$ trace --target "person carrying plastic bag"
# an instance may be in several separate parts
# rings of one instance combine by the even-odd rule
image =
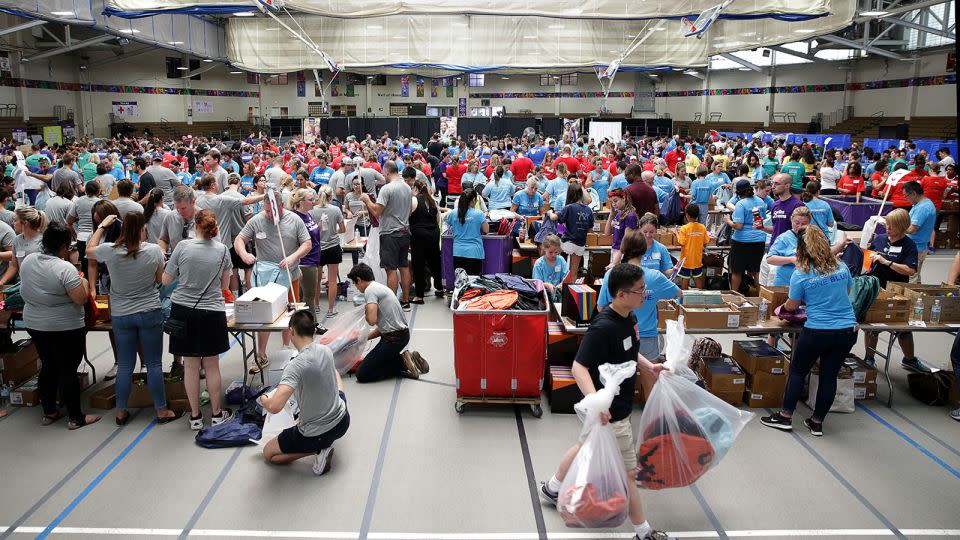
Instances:
[[[685,334],[682,316],[678,321],[667,321],[665,365],[669,372],[659,378],[646,401],[640,421],[640,441],[637,458],[638,467],[637,484],[647,489],[656,490],[690,485],[719,463],[745,425],[753,418],[754,414],[729,405],[696,384],[698,377],[687,365],[693,340]]]
[[[600,398],[590,398],[602,384],[600,368],[604,363],[621,364],[635,361],[639,370],[652,373],[655,379],[665,368],[660,364],[653,364],[639,353],[640,343],[635,329],[637,322],[634,310],[642,306],[646,295],[643,269],[633,264],[619,264],[609,271],[607,281],[611,302],[593,320],[578,351],[572,370],[580,391],[591,400]],[[609,407],[598,415],[600,424],[608,427],[616,440],[624,473],[631,479],[637,474],[636,448],[630,419],[637,375],[635,371],[619,383],[619,391],[610,401]],[[553,477],[541,484],[540,495],[544,501],[557,506],[568,474],[576,478],[580,469],[572,470],[573,463],[579,458],[588,462],[596,442],[587,445],[592,429],[581,434],[580,440],[565,453]],[[631,481],[628,486],[626,497],[629,520],[636,535],[635,540],[666,540],[665,532],[653,530],[646,519],[637,486]],[[584,450],[588,453],[578,456]]]
[[[620,392],[620,383],[636,374],[636,361],[630,361],[620,364],[604,364],[599,367],[600,377],[605,386],[593,394],[586,395],[574,408],[583,423],[581,438],[586,437],[561,486],[557,507],[567,527],[595,528],[618,527],[625,521],[628,515],[629,480],[621,458],[616,436],[610,422],[602,422],[601,417],[609,411],[613,399]]]

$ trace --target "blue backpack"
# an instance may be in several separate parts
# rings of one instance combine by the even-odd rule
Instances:
[[[196,436],[196,443],[200,446],[206,448],[224,448],[237,447],[255,444],[253,441],[261,439],[262,433],[261,428],[254,423],[242,423],[238,416],[226,422],[201,429]]]
[[[850,274],[853,279],[861,275],[862,267],[863,269],[864,257],[863,252],[857,244],[851,243],[846,245],[840,256],[841,261],[847,265]]]

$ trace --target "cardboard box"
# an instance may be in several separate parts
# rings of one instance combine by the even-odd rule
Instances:
[[[551,365],[549,369],[549,375],[547,388],[549,404],[553,413],[566,414],[575,414],[574,405],[583,399],[583,395],[580,391],[569,367],[565,366],[555,366]]]
[[[586,246],[612,246],[612,234],[607,235],[596,232],[588,232],[586,240]]]
[[[548,322],[547,333],[547,361],[550,366],[571,366],[575,358],[579,345],[578,335],[565,333],[563,324],[558,322]]]
[[[776,374],[758,370],[753,374],[746,374],[746,384],[753,392],[768,395],[778,395],[781,399],[784,395],[788,376],[786,373]]]
[[[878,376],[878,372],[875,367],[866,365],[858,356],[850,354],[845,361],[846,368],[850,370],[852,378],[856,384],[876,384]]]
[[[707,390],[714,396],[731,405],[738,406],[742,404],[744,399],[744,390],[723,392],[715,391],[707,385]]]
[[[762,301],[761,297],[741,297],[739,301],[733,300],[728,300],[732,303],[736,305],[741,314],[740,327],[756,326],[759,322],[759,307]],[[724,295],[725,299],[728,296]]]
[[[909,321],[910,307],[910,302],[907,297],[885,290],[881,290],[876,299],[867,311],[864,323],[905,323]]]
[[[940,323],[955,322],[960,322],[960,287],[945,285],[940,286],[905,283],[890,283],[886,286],[888,291],[905,296],[908,300],[908,309],[912,310],[918,298],[922,300],[924,307],[923,321],[929,322],[931,309],[936,300],[940,300],[941,312]]]
[[[16,386],[21,384],[38,374],[41,366],[40,358],[36,358],[15,368],[4,369],[0,374],[0,385],[9,386]]]
[[[587,270],[588,276],[594,279],[602,279],[606,271],[606,266],[611,262],[611,253],[608,251],[597,251],[589,253],[587,265],[588,263]],[[571,268],[570,271],[575,272],[576,270]]]
[[[133,382],[127,404],[128,408],[146,408],[155,406],[144,374],[136,373],[133,378]],[[170,378],[169,374],[164,375],[165,380],[164,387],[167,401],[186,398],[186,392],[183,379],[179,377],[174,380]]]
[[[772,315],[772,310],[788,301],[789,286],[760,286],[760,297],[767,300],[771,306],[770,311]]]
[[[0,371],[7,369],[15,369],[31,362],[39,358],[34,344],[31,339],[22,339],[15,342],[6,350],[0,352]]]
[[[657,307],[658,329],[666,329],[666,322],[669,320],[677,320],[679,315],[679,309],[675,301],[671,300],[658,300]]]
[[[116,408],[115,384],[112,383],[94,392],[90,395],[89,406],[96,409],[109,410]]]
[[[733,340],[732,356],[745,372],[752,374],[761,371],[777,375],[785,374],[789,363],[786,356],[780,351],[761,340]]]
[[[854,398],[856,401],[873,399],[877,398],[877,385],[874,381],[874,383],[859,384],[855,383],[854,388]]]
[[[738,328],[740,325],[740,311],[732,304],[727,303],[723,305],[707,305],[703,306],[693,305],[679,305],[680,315],[684,316],[686,328]]]
[[[659,242],[665,246],[677,246],[677,239],[675,231],[673,229],[665,228],[659,228],[654,239]]]
[[[781,406],[783,401],[783,394],[765,394],[753,391],[748,388],[744,393],[744,402],[751,408],[773,408]]]
[[[698,370],[700,376],[711,391],[737,393],[741,396],[746,387],[746,375],[730,356],[718,358],[703,358]]]
[[[597,305],[598,293],[596,289],[590,285],[580,284],[564,284],[562,288],[562,294],[561,315],[568,318],[578,327],[587,327],[597,311]]]
[[[254,287],[235,300],[234,307],[234,320],[238,323],[268,324],[274,322],[286,309],[288,301],[288,288],[273,282],[264,286]]]
[[[11,391],[9,399],[12,405],[23,406],[37,406],[40,402],[38,383],[38,377],[33,377],[16,388]]]

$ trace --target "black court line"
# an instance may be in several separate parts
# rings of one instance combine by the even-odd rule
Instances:
[[[456,388],[456,385],[452,383],[448,383],[444,382],[431,380],[420,378],[416,379],[411,379],[411,381],[416,382],[420,382],[437,385],[449,387]]]
[[[728,536],[717,517],[701,492],[695,484],[690,484],[690,489],[700,505],[708,519],[716,531],[720,540],[728,540]]]
[[[234,465],[244,447],[237,447],[234,451],[228,461],[224,466],[216,479],[198,506],[179,536],[179,540],[185,540],[196,525],[224,481],[227,475]]]
[[[100,444],[58,482],[52,487],[32,506],[22,515],[10,525],[4,533],[0,534],[0,539],[4,539],[13,534],[18,527],[22,525],[41,507],[68,482],[85,466],[105,448],[109,443],[115,439],[126,426],[119,426]],[[139,409],[132,413],[130,419],[135,419],[143,409]]]
[[[540,540],[547,540],[548,536],[546,531],[541,503],[540,500],[530,453],[522,417],[519,406],[515,405],[514,410],[523,460],[527,479],[528,489],[538,534]]]
[[[840,483],[866,508],[886,527],[900,540],[906,540],[907,537],[882,513],[863,495],[854,487],[819,453],[805,440],[792,430],[789,434],[802,446]],[[767,414],[774,414],[772,409],[766,408]]]
[[[385,456],[391,432],[399,396],[402,377],[397,377],[395,383],[382,436],[376,464],[369,490],[359,533],[359,540],[367,540],[371,524],[381,477],[385,460]],[[417,306],[414,304],[408,326],[412,333],[417,312]]]

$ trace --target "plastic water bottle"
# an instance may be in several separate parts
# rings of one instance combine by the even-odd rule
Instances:
[[[769,304],[766,299],[763,299],[759,307],[759,312],[758,319],[760,322],[767,321],[769,316]]]
[[[935,324],[939,324],[941,315],[941,308],[940,299],[936,299],[931,309],[930,319],[930,323]]]
[[[917,323],[922,322],[923,318],[924,311],[924,307],[922,299],[918,298],[912,310],[909,323]]]

